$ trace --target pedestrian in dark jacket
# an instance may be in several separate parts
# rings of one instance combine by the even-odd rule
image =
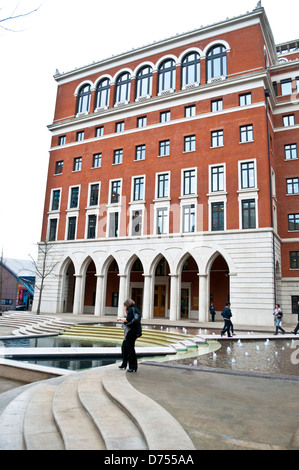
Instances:
[[[129,299],[124,302],[125,310],[125,318],[118,319],[124,323],[125,329],[124,339],[122,345],[122,364],[118,367],[121,369],[126,369],[127,365],[129,364],[128,372],[136,372],[138,367],[137,358],[135,348],[135,343],[136,339],[142,335],[141,318],[141,314],[140,310],[136,307],[134,300]]]
[[[298,300],[297,307],[297,313],[298,317],[296,318],[298,318],[298,322],[296,327],[292,333],[294,333],[296,335],[299,329],[299,302]]]
[[[216,312],[215,307],[213,303],[211,303],[209,308],[210,314],[212,318],[212,322],[216,321],[215,320],[215,318]]]
[[[231,331],[232,325],[231,321],[232,313],[230,308],[230,304],[231,303],[227,302],[221,314],[223,316],[224,320],[224,326],[221,332],[221,338],[227,331],[227,336],[231,338],[232,334],[230,334],[230,329]]]

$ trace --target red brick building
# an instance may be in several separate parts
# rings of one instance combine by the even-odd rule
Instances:
[[[43,295],[42,310],[51,313],[67,312],[92,314],[96,316],[121,314],[124,298],[133,297],[141,307],[144,318],[163,317],[172,319],[193,318],[203,321],[209,320],[209,305],[212,300],[219,312],[227,301],[231,301],[235,324],[272,325],[275,302],[279,302],[290,321],[299,292],[299,176],[298,153],[299,103],[299,41],[276,46],[264,8],[257,8],[250,13],[139,48],[69,72],[55,75],[58,87],[54,121],[49,127],[52,135],[42,234],[41,240],[53,244],[53,261],[57,262],[56,275],[48,283]]]

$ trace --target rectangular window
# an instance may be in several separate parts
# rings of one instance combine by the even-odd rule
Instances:
[[[140,116],[137,120],[137,128],[139,128],[146,127],[147,123],[147,117],[145,116],[141,117]]]
[[[195,145],[196,141],[195,139],[195,135],[191,135],[193,136],[188,136],[184,137],[184,151],[187,152],[195,151]]]
[[[144,145],[138,145],[137,147],[136,145],[135,159],[136,161],[140,160],[144,160],[145,158],[145,152],[146,146]]]
[[[196,190],[196,174],[195,170],[185,170],[183,173],[183,195],[191,195],[195,194]]]
[[[166,156],[170,155],[170,141],[168,140],[163,141],[159,142],[159,156]]]
[[[285,152],[285,158],[286,160],[290,160],[297,159],[297,144],[289,144],[284,146]]]
[[[224,142],[223,137],[223,130],[219,130],[217,131],[213,131],[211,134],[211,147],[214,148],[223,146]]]
[[[121,164],[123,161],[123,149],[116,149],[118,150],[114,150],[114,153],[113,164]]]
[[[281,80],[281,95],[283,96],[287,95],[291,95],[292,93],[292,79]]]
[[[256,228],[256,213],[255,200],[246,200],[242,201],[242,228],[245,229],[251,229]]]
[[[134,178],[133,196],[133,200],[135,201],[139,201],[144,199],[144,177],[138,177]]]
[[[101,166],[102,154],[100,153],[96,154],[94,154],[93,157],[93,168],[100,168]]]
[[[196,115],[196,106],[194,105],[189,106],[185,107],[185,117],[187,118],[192,117]]]
[[[63,170],[63,161],[57,161],[55,167],[55,173],[56,175],[61,174],[62,174]]]
[[[161,235],[162,234],[166,234],[168,230],[168,208],[159,208],[157,211],[157,234]]]
[[[124,130],[124,121],[122,121],[117,123],[116,124],[115,131],[116,133],[123,132]]]
[[[239,95],[239,106],[244,106],[252,104],[252,98],[251,93],[245,93],[247,94],[243,94]]]
[[[111,212],[109,216],[109,237],[116,238],[118,237],[119,229],[119,213],[117,212]]]
[[[97,216],[95,215],[89,215],[88,218],[87,238],[90,239],[95,239],[96,237],[96,228]]]
[[[213,100],[211,103],[211,112],[215,112],[222,111],[223,109],[223,100],[221,99],[217,99],[219,100]]]
[[[196,205],[192,204],[191,205],[187,205],[183,206],[183,231],[184,233],[188,233],[195,232],[195,206]]]
[[[240,129],[240,141],[241,143],[248,142],[252,142],[253,140],[253,127],[252,125],[249,125],[245,126],[241,126]]]
[[[219,202],[217,203],[213,203],[211,207],[212,213],[212,231],[215,231],[224,230],[224,204],[223,202]]]
[[[59,210],[60,200],[60,190],[55,190],[52,192],[52,196],[51,209],[52,211]]]
[[[67,240],[75,240],[76,226],[76,217],[69,217],[68,220],[68,227],[67,236]]]
[[[288,217],[288,230],[291,231],[299,231],[299,214],[289,214]]]
[[[222,166],[218,166],[216,167],[212,167],[211,172],[211,188],[212,192],[223,191],[224,191],[224,167]]]
[[[290,269],[299,269],[299,251],[293,251],[291,252],[290,253]]]
[[[62,146],[66,144],[66,136],[64,135],[65,136],[60,136],[59,139],[59,146]]]
[[[299,192],[299,178],[291,178],[287,179],[287,194],[298,194]]]
[[[57,219],[50,219],[49,233],[48,237],[48,241],[54,241],[56,240],[57,224]]]
[[[70,208],[77,208],[78,206],[79,191],[79,187],[73,187],[72,189],[71,187],[70,202]]]
[[[110,203],[116,203],[120,202],[121,190],[121,181],[119,180],[115,180],[117,181],[112,181],[111,186],[111,192]]]
[[[161,112],[160,115],[160,121],[161,123],[165,123],[170,121],[170,111],[164,111],[166,112]]]
[[[293,114],[291,115],[289,115],[283,116],[283,126],[285,127],[294,126],[295,124],[295,118]]]
[[[242,189],[253,188],[255,187],[255,166],[254,162],[247,162],[241,164],[241,187]]]
[[[162,198],[169,197],[169,174],[167,173],[163,174],[159,174],[158,176],[157,185],[157,198]]]
[[[102,137],[104,134],[104,127],[102,126],[98,126],[100,127],[96,127],[95,132],[95,137]]]
[[[73,170],[74,172],[79,171],[81,171],[82,163],[82,157],[76,157],[75,159],[74,157],[74,161]]]
[[[76,137],[76,141],[79,142],[84,140],[84,131],[79,131],[78,133],[77,131]]]
[[[97,206],[99,202],[99,184],[97,183],[90,185],[90,193],[89,202],[89,206]]]
[[[132,236],[138,236],[142,235],[142,211],[138,210],[132,212]]]

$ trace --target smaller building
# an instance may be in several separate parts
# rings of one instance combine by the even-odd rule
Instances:
[[[26,310],[30,310],[33,301],[35,278],[35,266],[33,262],[29,260],[20,260],[8,258],[0,259],[0,297],[1,301],[0,312],[19,309]]]

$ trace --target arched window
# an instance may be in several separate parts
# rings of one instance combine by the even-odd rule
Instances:
[[[217,45],[210,49],[207,55],[207,81],[213,78],[216,78],[222,76],[227,77],[227,63],[226,48],[221,45]]]
[[[171,59],[164,61],[160,66],[158,72],[158,91],[160,92],[162,91],[171,89],[175,89],[175,61],[172,59]]]
[[[95,108],[99,108],[108,107],[109,105],[110,86],[110,82],[108,78],[100,81],[97,87],[96,92],[96,103]]]
[[[184,57],[183,61],[182,62],[182,87],[187,86],[185,85],[196,83],[194,82],[200,83],[200,57],[198,53],[194,52],[195,53],[190,53]]]
[[[115,101],[115,103],[119,103],[127,101],[129,101],[130,97],[130,75],[127,71],[119,76],[116,82]]]
[[[83,85],[80,89],[78,94],[77,109],[77,113],[80,113],[89,112],[90,106],[91,86],[89,85]]]
[[[144,96],[149,95],[151,96],[152,92],[152,69],[150,66],[146,66],[144,67],[138,71],[136,79],[136,98],[139,98]]]

